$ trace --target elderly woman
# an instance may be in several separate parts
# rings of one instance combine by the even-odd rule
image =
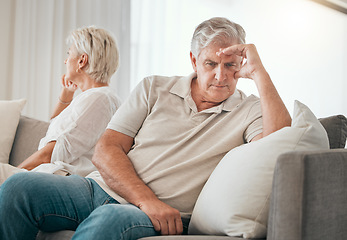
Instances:
[[[7,164],[0,165],[0,184],[15,173],[28,170],[65,175],[76,174],[81,176],[85,176],[96,169],[91,160],[94,150],[95,145],[102,134],[111,118],[120,105],[120,100],[109,86],[111,76],[116,72],[119,61],[119,56],[117,46],[115,40],[106,30],[94,27],[85,27],[73,31],[68,38],[67,41],[70,46],[67,59],[65,60],[66,68],[66,74],[62,76],[61,82],[63,87],[57,104],[53,112],[51,122],[45,137],[40,141],[39,150],[32,155],[16,168]],[[82,92],[73,99],[74,93],[79,88]]]

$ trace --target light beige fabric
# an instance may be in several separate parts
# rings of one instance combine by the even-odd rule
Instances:
[[[14,100],[10,101],[2,100],[0,102],[0,163],[9,163],[9,155],[11,151],[12,146],[21,113],[21,111],[27,101],[24,98],[19,100]]]
[[[262,119],[259,99],[254,96],[247,97],[241,91],[237,91],[219,106],[198,112],[190,92],[191,81],[195,74],[185,77],[164,77],[154,76],[144,79],[137,87],[130,97],[120,108],[109,123],[108,128],[118,131],[135,138],[134,144],[128,155],[141,179],[149,186],[160,199],[180,211],[183,216],[190,216],[196,200],[204,184],[217,164],[229,150],[251,140],[255,136],[262,132]],[[121,203],[126,202],[106,186],[97,171],[89,176],[96,180],[104,190]]]
[[[4,181],[11,176],[17,173],[21,172],[25,172],[28,170],[18,168],[13,166],[9,164],[0,163],[0,187]]]
[[[28,172],[28,170],[19,168],[11,165],[9,164],[0,163],[0,187],[8,178],[17,173],[24,172]],[[55,171],[54,170],[53,174],[58,175],[65,176],[69,176],[70,174],[67,170],[63,169],[59,169]]]

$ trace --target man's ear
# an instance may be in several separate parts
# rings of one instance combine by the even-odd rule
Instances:
[[[79,68],[81,69],[88,64],[88,55],[85,53],[83,53],[79,58],[78,65],[79,63]]]
[[[197,60],[195,56],[194,56],[192,52],[190,52],[190,57],[192,65],[193,68],[196,73],[197,71],[197,65],[196,64]]]

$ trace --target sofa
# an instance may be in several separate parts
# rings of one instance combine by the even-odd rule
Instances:
[[[274,172],[267,229],[267,240],[273,240],[286,239],[290,240],[345,239],[347,234],[347,151],[345,147],[347,132],[347,120],[342,114],[330,117],[319,119],[326,131],[329,139],[330,150],[298,151],[288,152],[280,155],[277,161]],[[49,123],[21,115],[10,155],[10,164],[16,166],[38,149],[39,141],[45,134]],[[216,239],[227,239],[232,240],[241,239],[236,237],[203,235],[183,235],[181,236],[161,236],[142,238],[146,240],[153,240]],[[37,239],[70,239],[74,231],[61,231],[52,233],[39,232]]]

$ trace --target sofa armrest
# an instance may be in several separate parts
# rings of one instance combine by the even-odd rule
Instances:
[[[267,239],[270,240],[293,239],[299,240],[330,239],[344,239],[347,235],[347,159],[347,149],[335,149],[333,150],[294,152],[287,153],[280,156],[275,168],[269,217]]]

